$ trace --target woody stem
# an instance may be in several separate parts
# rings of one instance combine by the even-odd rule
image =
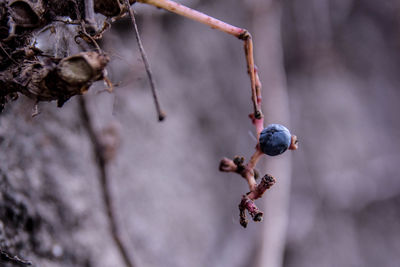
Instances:
[[[261,86],[254,62],[252,35],[247,30],[229,24],[209,16],[203,13],[169,0],[137,0],[137,2],[148,4],[156,7],[161,8],[209,26],[212,28],[219,30],[234,36],[244,41],[244,45],[246,58],[247,67],[251,83],[252,99],[254,111],[254,116],[258,119],[262,117],[262,114],[260,108],[261,97],[260,90]]]

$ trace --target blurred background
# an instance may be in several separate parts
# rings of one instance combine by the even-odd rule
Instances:
[[[263,109],[266,123],[282,123],[301,139],[299,149],[273,158],[265,156],[258,169],[277,178],[277,182],[256,204],[266,213],[262,223],[250,222],[246,230],[240,227],[238,205],[242,195],[248,191],[247,184],[238,175],[218,172],[220,158],[238,155],[250,158],[255,146],[254,130],[247,116],[252,110],[249,78],[247,74],[242,42],[233,37],[176,15],[138,3],[134,5],[142,38],[159,89],[161,104],[168,116],[164,122],[158,123],[150,90],[130,21],[125,19],[115,23],[105,35],[101,45],[111,58],[107,74],[117,86],[112,94],[104,92],[104,83],[96,83],[85,97],[91,117],[98,132],[113,132],[119,146],[108,170],[118,225],[136,266],[263,266],[267,267],[338,266],[400,266],[400,179],[397,167],[400,161],[399,79],[400,39],[400,1],[348,0],[313,0],[291,1],[255,0],[208,1],[187,0],[182,3],[231,24],[248,29],[252,33],[255,47],[255,59],[263,86]],[[0,244],[38,266],[124,266],[110,235],[98,180],[98,171],[90,141],[79,114],[78,97],[73,98],[60,109],[53,103],[39,103],[40,115],[30,118],[34,102],[21,96],[18,101],[7,105],[0,117],[0,173],[1,203],[16,206],[13,211],[1,209]]]

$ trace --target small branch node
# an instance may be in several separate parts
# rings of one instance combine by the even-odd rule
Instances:
[[[220,171],[227,172],[236,172],[237,170],[237,166],[232,160],[227,158],[223,158],[220,162],[219,169]]]
[[[262,110],[256,110],[254,114],[254,115],[256,119],[261,119],[263,116],[262,112],[260,111]]]
[[[246,166],[244,164],[244,157],[236,156],[235,156],[233,160],[233,161],[236,166],[236,172],[240,174],[241,174],[246,170]]]
[[[245,221],[247,221],[246,217],[245,212],[243,211],[247,210],[252,218],[253,218],[253,221],[258,222],[262,221],[263,217],[263,212],[259,210],[257,206],[255,205],[254,201],[249,198],[248,195],[243,195],[241,202],[239,205],[240,215],[240,222],[243,227],[247,226],[247,222],[245,224]]]
[[[242,201],[239,205],[240,217],[240,225],[245,228],[247,227],[248,223],[246,212],[245,212],[246,210],[244,206],[243,204],[242,206]]]
[[[160,110],[158,115],[158,119],[160,122],[164,120],[166,116],[166,113],[164,111]]]
[[[276,179],[272,176],[268,174],[266,174],[261,180],[259,184],[257,186],[254,191],[250,192],[248,196],[249,198],[254,200],[262,197],[266,190],[273,186],[276,182]]]
[[[298,139],[296,135],[292,135],[291,138],[291,143],[289,147],[289,150],[297,150],[298,148],[298,143],[299,143]]]
[[[238,36],[238,39],[245,41],[251,39],[252,39],[252,37],[250,33],[250,31],[249,33],[246,29],[242,29],[243,32]]]

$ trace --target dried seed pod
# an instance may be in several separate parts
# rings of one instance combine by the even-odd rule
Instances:
[[[94,0],[94,10],[96,13],[100,13],[108,17],[113,17],[118,16],[126,12],[127,10],[125,6],[124,0]],[[134,4],[135,0],[129,0],[130,4]]]
[[[71,85],[81,85],[91,81],[95,81],[101,79],[103,71],[109,59],[106,55],[95,52],[83,52],[66,58],[65,58],[58,64],[57,69],[58,76],[66,82]]]
[[[45,101],[58,100],[58,106],[62,106],[69,98],[75,95],[81,94],[88,90],[92,83],[102,78],[104,69],[109,60],[106,55],[95,52],[84,52],[65,58],[60,61],[56,59],[48,59],[42,62],[38,61],[33,63],[27,60],[21,66],[21,70],[14,80],[20,89],[18,90],[29,97],[39,101]]]
[[[9,11],[11,16],[14,22],[17,26],[28,28],[38,26],[42,21],[45,10],[43,0],[8,0]]]
[[[57,99],[56,91],[53,92],[46,84],[46,79],[54,68],[54,64],[46,64],[39,62],[32,63],[26,60],[21,67],[21,71],[15,79],[16,82],[23,88],[22,93],[28,96],[37,100],[49,100]]]

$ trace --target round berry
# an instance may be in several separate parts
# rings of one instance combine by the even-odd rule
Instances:
[[[291,135],[288,129],[282,125],[278,124],[271,124],[261,131],[259,140],[260,146],[261,151],[266,154],[270,156],[275,156],[281,154],[286,151],[289,147],[291,143]]]

